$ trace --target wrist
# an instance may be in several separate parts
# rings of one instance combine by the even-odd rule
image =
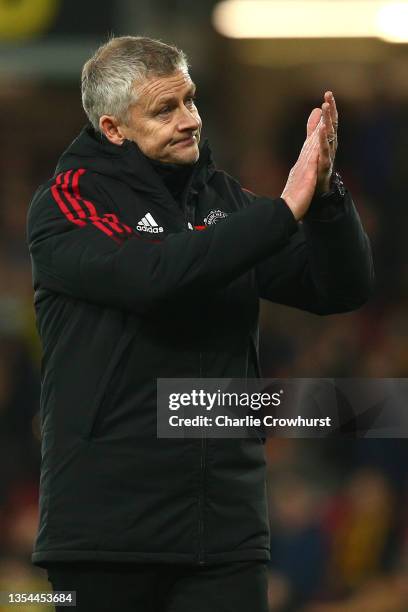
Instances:
[[[315,191],[315,196],[319,196],[324,194],[330,192],[332,188],[332,183],[333,173],[329,173],[331,174],[322,181],[317,183]]]
[[[298,208],[291,198],[283,194],[279,197],[283,200],[286,205],[290,210],[295,220],[295,221],[299,221],[301,217],[300,216],[298,210]]]
[[[329,191],[327,193],[315,194],[306,216],[311,219],[313,218],[323,220],[332,220],[344,212],[345,192],[345,188],[341,176],[338,172],[333,172]]]

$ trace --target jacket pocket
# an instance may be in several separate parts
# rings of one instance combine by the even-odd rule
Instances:
[[[112,390],[113,392],[115,375],[119,372],[122,365],[130,349],[131,343],[133,339],[133,334],[129,333],[123,333],[112,354],[111,358],[102,378],[95,397],[87,424],[84,430],[83,436],[87,441],[94,436],[99,426],[103,420],[103,408],[110,400],[109,395]]]
[[[250,333],[249,338],[247,360],[247,378],[261,378],[261,374],[259,364],[258,350],[257,348],[258,340],[253,333]]]

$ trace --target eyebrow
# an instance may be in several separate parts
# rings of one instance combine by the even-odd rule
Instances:
[[[171,95],[169,96],[164,96],[158,100],[156,104],[154,104],[154,108],[156,108],[162,105],[162,104],[171,102],[177,99],[175,96]],[[185,95],[186,96],[195,94],[197,89],[196,85],[193,81]]]

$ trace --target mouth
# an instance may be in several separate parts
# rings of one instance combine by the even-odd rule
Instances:
[[[192,135],[194,136],[189,136],[183,139],[178,140],[177,142],[173,143],[173,146],[190,146],[196,143],[196,136]]]

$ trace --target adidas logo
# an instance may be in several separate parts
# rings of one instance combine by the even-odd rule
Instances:
[[[146,214],[138,223],[136,229],[140,231],[152,233],[160,233],[164,231],[163,227],[158,225],[150,213],[146,213]]]

